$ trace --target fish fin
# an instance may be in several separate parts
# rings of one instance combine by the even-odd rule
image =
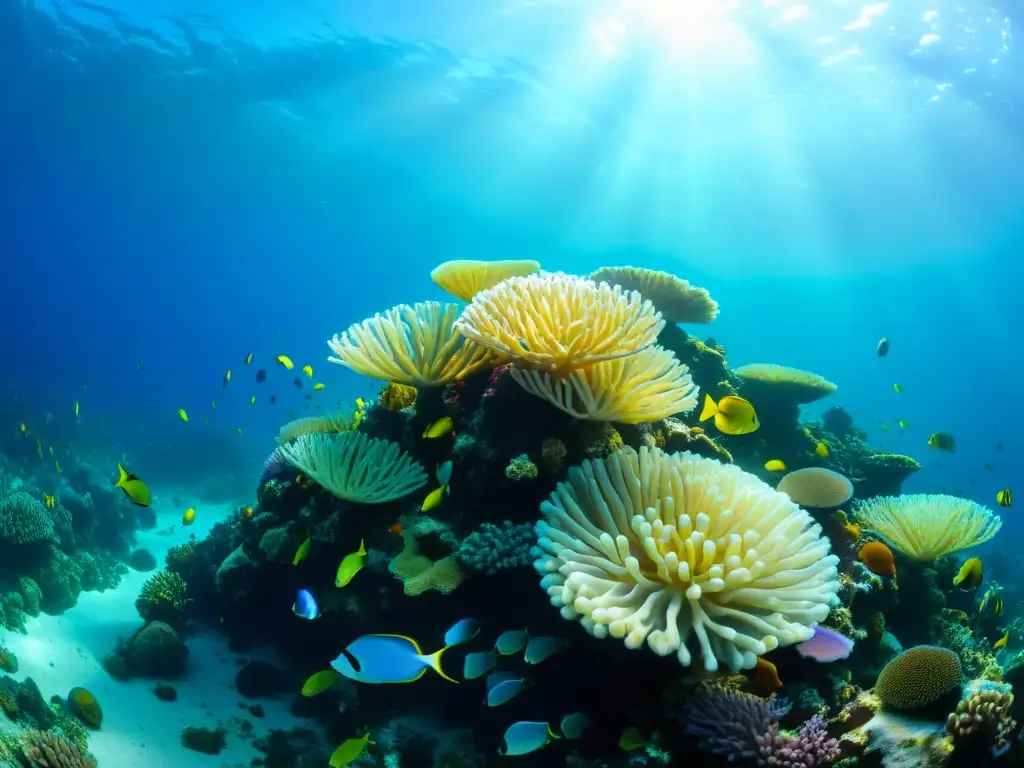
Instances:
[[[713,417],[719,412],[716,404],[709,394],[705,393],[705,402],[699,418],[699,421],[703,422]]]
[[[398,634],[386,633],[380,633],[369,636],[382,637],[391,637],[403,639],[411,644],[415,650],[416,654],[422,656],[422,650],[416,640],[408,636]]]
[[[367,551],[365,548],[365,540],[361,540],[360,546],[357,552],[358,555],[363,556],[367,555]]]
[[[452,646],[446,646],[429,656],[421,656],[422,660],[426,663],[440,676],[444,679],[456,684],[460,683],[445,673],[441,666],[441,656]]]
[[[119,477],[118,481],[115,483],[115,487],[121,487],[128,479],[128,474],[120,463],[118,463]]]

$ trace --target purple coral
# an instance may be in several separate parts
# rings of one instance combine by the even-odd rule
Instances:
[[[759,758],[762,748],[761,741],[774,725],[776,720],[788,712],[788,703],[778,702],[773,698],[765,699],[734,690],[703,685],[686,702],[683,716],[686,733],[698,737],[700,746],[713,754],[726,756],[730,760],[741,758]]]
[[[807,720],[796,735],[781,733],[776,723],[771,724],[763,735],[758,738],[759,749],[758,764],[762,766],[782,766],[786,768],[812,768],[829,765],[840,757],[840,752],[837,740],[828,736],[824,719],[817,715]]]

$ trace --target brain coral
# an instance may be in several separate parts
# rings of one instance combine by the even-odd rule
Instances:
[[[630,266],[600,268],[591,274],[588,279],[619,286],[628,291],[636,291],[646,299],[650,300],[668,321],[675,323],[710,323],[717,317],[719,310],[717,302],[713,300],[707,290],[690,285],[687,281],[666,272]]]
[[[884,667],[876,682],[875,692],[884,705],[900,710],[921,708],[938,701],[960,687],[962,674],[959,658],[953,651],[937,646],[922,645],[908,649],[892,660]]]
[[[707,670],[716,671],[721,661],[734,672],[754,667],[757,657],[775,648],[805,641],[813,635],[813,624],[825,620],[838,589],[837,558],[829,553],[829,543],[808,513],[758,479],[736,467],[686,453],[668,455],[657,448],[624,448],[574,468],[541,508],[544,518],[537,526],[541,556],[534,564],[550,597],[565,619],[577,619],[593,636],[623,638],[628,648],[637,648],[645,641],[657,655],[676,654],[681,664],[690,665],[693,640]]]
[[[17,492],[0,498],[0,537],[16,544],[25,544],[52,540],[54,536],[53,522],[44,504],[25,492]]]
[[[817,467],[810,467],[791,472],[784,476],[777,486],[777,490],[787,494],[797,505],[813,508],[831,508],[844,504],[852,497],[854,490],[852,482],[844,476],[829,469]]]

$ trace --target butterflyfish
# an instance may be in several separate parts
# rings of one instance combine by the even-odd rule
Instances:
[[[498,658],[493,652],[475,652],[467,655],[464,660],[463,671],[463,677],[468,680],[479,678],[493,670],[497,664]]]
[[[373,744],[370,738],[370,733],[368,730],[362,737],[349,739],[342,743],[332,754],[329,761],[330,768],[342,768],[351,764],[364,753],[368,745]]]
[[[735,396],[725,396],[716,404],[710,395],[706,394],[704,406],[698,421],[706,421],[713,418],[716,428],[724,434],[733,435],[740,435],[752,433],[759,428],[759,423],[753,406],[745,399]]]
[[[148,507],[151,503],[151,494],[146,484],[135,475],[127,472],[119,462],[118,467],[119,477],[114,487],[121,488],[130,501],[139,506]]]
[[[999,649],[1007,647],[1010,637],[1010,630],[1007,630],[1002,637],[995,642],[993,646],[994,649]]]
[[[245,357],[244,360],[244,364],[246,365],[250,365],[252,361],[254,356],[254,352],[248,352]]]
[[[278,355],[275,360],[286,369],[291,370],[294,366],[292,361],[288,356],[284,355]]]
[[[307,537],[299,546],[293,558],[293,565],[297,566],[307,558],[309,554],[311,545],[311,538]]]
[[[559,728],[563,737],[569,740],[574,740],[580,737],[590,724],[590,720],[589,716],[581,712],[577,712],[566,715],[560,722]]]
[[[980,587],[983,581],[983,565],[981,559],[974,557],[965,561],[953,579],[953,585],[962,591],[969,592],[974,591]]]
[[[889,341],[886,337],[882,337],[878,343],[876,349],[876,353],[878,357],[883,357],[887,355],[890,347]]]
[[[990,588],[983,597],[978,608],[978,614],[979,618],[998,618],[1002,616],[1004,608],[1002,599],[994,588]]]
[[[195,520],[196,516],[196,509],[189,507],[183,515],[181,523],[183,526],[187,526],[192,525]]]
[[[847,658],[853,650],[854,640],[831,629],[815,625],[813,637],[796,646],[797,651],[803,658],[810,658],[822,663],[827,663]]]
[[[996,499],[998,505],[1004,507],[1010,507],[1012,504],[1012,493],[1011,489],[1007,488],[997,492]]]
[[[767,471],[774,472],[786,472],[787,468],[784,462],[778,459],[768,460],[764,466]]]
[[[315,391],[320,391],[324,389],[325,389],[326,385],[321,382],[318,382],[313,385],[312,389]]]
[[[505,732],[502,744],[499,748],[499,754],[506,756],[516,756],[529,754],[543,748],[553,739],[559,738],[550,728],[549,724],[545,722],[519,721],[510,726]]]
[[[319,608],[314,597],[308,590],[300,589],[297,593],[295,601],[293,605],[293,613],[298,617],[309,620],[314,620],[320,616]]]
[[[340,563],[337,570],[335,583],[336,587],[341,588],[349,584],[359,571],[363,568],[367,554],[365,547],[365,543],[362,539],[358,550],[345,556]]]
[[[952,434],[944,432],[935,432],[929,438],[927,442],[929,446],[936,450],[948,452],[955,452],[956,448],[955,438]]]
[[[446,674],[441,666],[441,658],[449,646],[444,646],[433,654],[425,655],[415,639],[401,635],[376,634],[362,636],[349,644],[330,665],[341,674],[355,681],[370,684],[407,683],[414,682],[422,678],[428,668],[450,682],[458,682]]]
[[[504,656],[517,654],[527,646],[530,638],[528,632],[524,630],[512,630],[502,633],[497,639],[495,645],[495,651]]]
[[[829,456],[829,450],[827,444],[822,441],[818,441],[813,452],[818,456],[824,458]]]
[[[476,637],[480,630],[481,626],[481,621],[474,619],[463,619],[458,622],[447,631],[444,638],[444,644],[449,647],[466,643]]]
[[[490,707],[500,706],[510,701],[523,691],[527,685],[527,681],[520,676],[513,673],[496,673],[488,676],[487,685],[486,705]]]
[[[225,374],[222,381],[222,388],[226,388],[231,381],[232,373],[231,369],[228,369]]]
[[[266,377],[266,370],[261,368],[256,372],[255,379],[256,383],[261,383],[265,381]]]
[[[302,686],[301,693],[304,697],[310,697],[315,696],[327,690],[335,684],[341,677],[332,669],[316,672],[308,678]]]
[[[187,413],[183,408],[177,409],[177,414],[183,423],[188,423],[189,419]]]
[[[526,663],[534,665],[541,663],[550,657],[564,650],[567,646],[567,642],[561,638],[545,637],[537,637],[529,639],[524,655],[524,659]]]
[[[302,368],[302,372],[309,378],[312,378],[313,374],[313,369],[311,365],[307,364]]]
[[[454,423],[450,416],[444,416],[427,426],[422,435],[423,438],[437,438],[448,434],[452,434],[454,430]]]
[[[629,726],[623,730],[618,743],[619,748],[625,751],[631,751],[645,747],[649,744],[648,740],[638,728],[634,726]]]

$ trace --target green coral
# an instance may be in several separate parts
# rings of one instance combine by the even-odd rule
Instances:
[[[0,538],[15,544],[26,544],[54,540],[54,530],[51,518],[44,504],[25,492],[16,492],[0,499]]]
[[[196,539],[191,539],[181,544],[170,547],[167,552],[165,559],[165,569],[184,578],[188,578],[191,572],[193,555],[197,544]]]
[[[0,671],[10,674],[17,674],[19,667],[19,663],[15,654],[5,647],[0,646]]]
[[[505,470],[505,475],[508,479],[515,480],[522,480],[535,479],[538,475],[538,466],[531,460],[527,454],[523,453],[510,461]]]
[[[162,621],[174,626],[180,626],[184,623],[187,600],[187,584],[181,576],[169,570],[160,570],[144,583],[136,603],[136,607],[141,617],[148,622],[156,620]]]

